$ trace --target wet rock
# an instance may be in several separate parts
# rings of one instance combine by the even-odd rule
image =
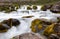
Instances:
[[[59,39],[59,38],[56,34],[52,34],[47,38],[50,39]]]
[[[6,20],[2,21],[3,24],[6,24],[11,27],[12,26],[16,26],[20,24],[20,21],[17,19],[11,19],[13,18]]]
[[[38,33],[42,33],[46,27],[52,24],[52,22],[43,21],[39,19],[34,19],[36,20],[33,20],[30,27],[32,32]]]
[[[13,25],[11,26],[16,26],[20,24],[20,21],[17,19],[9,19],[7,20],[11,22],[9,23]]]
[[[24,16],[21,18],[31,18],[35,16],[33,16]]]
[[[55,24],[55,25],[54,29],[56,33],[57,31],[57,33],[60,32],[60,24],[59,23]]]
[[[50,11],[54,13],[60,13],[60,1],[56,3],[51,7]]]
[[[8,25],[0,23],[0,33],[4,33],[5,32],[9,29],[11,28],[8,26]]]
[[[29,6],[28,5],[27,10],[31,10],[33,9]]]
[[[37,6],[33,6],[33,9],[36,10],[37,8]]]
[[[46,11],[46,10],[51,8],[53,6],[49,4],[45,4],[47,5],[43,5],[41,8],[41,10]]]
[[[39,35],[35,33],[26,33],[15,37],[14,39],[47,39],[45,37],[39,34]]]

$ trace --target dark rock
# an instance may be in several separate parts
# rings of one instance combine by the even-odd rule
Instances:
[[[9,19],[7,20],[11,22],[9,23],[13,26],[16,26],[20,24],[20,21],[17,19]]]
[[[0,33],[6,32],[9,28],[10,30],[10,27],[6,24],[4,24],[0,23]]]
[[[56,34],[52,34],[47,38],[50,39],[59,39],[59,38]]]
[[[60,23],[57,23],[54,28],[54,30],[60,38]]]
[[[35,16],[33,16],[24,16],[21,18],[31,18]]]
[[[56,3],[51,7],[50,11],[54,13],[60,13],[60,1]]]
[[[58,23],[56,23],[54,29],[55,32],[59,33],[60,31],[60,24]]]
[[[53,6],[49,4],[45,4],[47,5],[43,5],[41,9],[41,10],[46,11],[46,10],[51,8]]]
[[[16,19],[11,19],[13,18],[6,20],[2,21],[3,24],[6,24],[11,27],[12,26],[16,26],[20,24],[20,21]]]

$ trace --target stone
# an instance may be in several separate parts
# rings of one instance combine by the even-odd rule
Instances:
[[[26,33],[22,34],[13,38],[14,39],[46,39],[46,37],[39,34],[33,33]]]
[[[53,5],[50,10],[51,12],[56,13],[60,13],[60,1],[54,4]]]

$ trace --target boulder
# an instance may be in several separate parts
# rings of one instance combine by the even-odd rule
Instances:
[[[53,5],[50,10],[51,12],[56,13],[60,13],[60,1],[54,4]]]
[[[45,36],[41,35],[38,33],[25,33],[18,36],[16,36],[12,39],[47,39]]]
[[[46,11],[46,10],[51,8],[53,6],[49,4],[46,4],[42,6],[41,9],[41,10]]]

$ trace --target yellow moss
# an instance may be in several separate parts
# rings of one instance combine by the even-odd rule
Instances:
[[[35,26],[35,23],[33,22],[32,21],[31,26]]]
[[[38,26],[39,31],[40,30],[41,30],[43,26],[40,24]]]
[[[37,24],[38,24],[42,21],[39,19],[35,19],[35,20],[31,22]]]
[[[34,28],[31,29],[33,30],[31,31],[36,32],[36,29]]]
[[[36,26],[39,30],[42,29],[42,25],[40,24],[41,20],[39,19],[34,19],[36,20],[32,21],[31,27],[30,27],[33,32],[36,32]]]
[[[49,35],[53,33],[54,33],[54,29],[53,29],[55,24],[52,24],[47,27],[46,28],[43,33],[45,35]]]
[[[42,21],[40,19],[36,19],[32,21],[31,25],[34,26],[40,23]]]
[[[34,28],[34,26],[29,27],[32,28]]]

